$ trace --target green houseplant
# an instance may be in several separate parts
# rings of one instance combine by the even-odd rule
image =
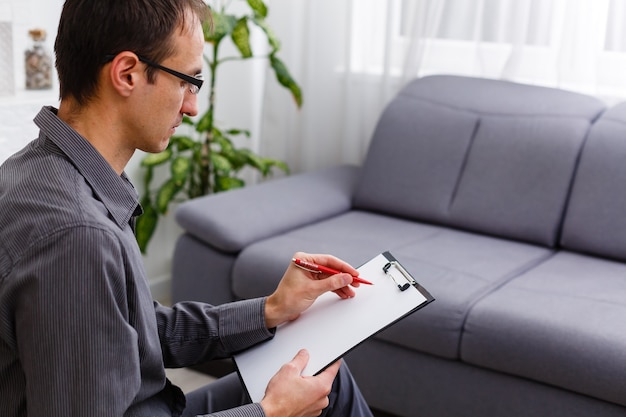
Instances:
[[[259,156],[249,149],[235,147],[233,137],[250,137],[250,131],[243,129],[222,129],[214,125],[216,74],[219,66],[230,61],[258,58],[267,59],[280,85],[289,90],[299,108],[302,103],[301,89],[290,74],[286,66],[277,56],[281,44],[266,22],[268,8],[262,0],[246,0],[248,12],[238,16],[227,12],[230,1],[213,1],[208,4],[212,18],[204,27],[205,42],[210,46],[210,51],[204,57],[209,69],[208,79],[209,93],[208,110],[195,120],[185,116],[183,123],[192,127],[193,135],[178,135],[171,138],[168,146],[162,153],[146,155],[142,161],[144,192],[140,200],[145,213],[137,219],[136,234],[140,249],[144,254],[161,216],[166,214],[171,203],[245,186],[245,182],[238,175],[243,168],[248,167],[258,171],[265,178],[276,168],[288,173],[288,167],[284,162]],[[254,55],[250,43],[250,27],[254,24],[267,39],[270,53],[262,56]],[[221,57],[219,48],[227,38],[231,40],[239,53],[235,56]],[[157,170],[161,171],[159,178],[166,178],[161,181],[157,181]]]

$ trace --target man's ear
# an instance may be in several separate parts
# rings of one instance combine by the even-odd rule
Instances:
[[[111,62],[108,74],[112,86],[121,96],[128,97],[137,86],[137,83],[141,81],[143,75],[144,69],[136,54],[126,51],[118,54]]]

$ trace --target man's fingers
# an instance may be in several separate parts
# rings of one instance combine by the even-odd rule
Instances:
[[[352,281],[352,276],[346,273],[342,273],[330,277],[326,279],[319,280],[322,292],[334,292],[342,298],[350,298],[355,296],[353,289],[349,286]]]
[[[323,288],[324,292],[328,292],[335,291],[348,286],[352,282],[352,278],[349,274],[345,273],[341,273],[339,274],[333,275],[325,279],[318,280],[320,286]]]

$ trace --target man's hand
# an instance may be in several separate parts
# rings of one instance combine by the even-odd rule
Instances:
[[[276,375],[269,382],[263,399],[260,403],[267,417],[298,417],[319,416],[322,410],[327,407],[329,403],[328,396],[332,388],[332,384],[340,366],[339,360],[318,375],[311,377],[300,376],[310,357],[306,350],[301,350],[292,361],[282,366]]]
[[[273,294],[267,298],[265,308],[266,325],[269,329],[287,321],[294,320],[316,300],[323,293],[332,291],[342,298],[351,298],[356,294],[350,286],[359,287],[358,283],[353,281],[353,276],[358,276],[358,271],[343,261],[331,255],[312,255],[299,252],[293,256],[317,264],[326,266],[345,273],[330,276],[323,273],[308,272],[291,263]]]

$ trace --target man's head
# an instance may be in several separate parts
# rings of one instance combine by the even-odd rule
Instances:
[[[107,57],[114,56],[123,51],[131,51],[152,62],[158,63],[174,53],[173,36],[177,30],[186,30],[188,25],[197,24],[198,20],[188,22],[190,15],[204,22],[208,12],[206,4],[201,0],[66,0],[63,10],[55,43],[56,65],[59,76],[61,99],[73,98],[80,104],[86,104],[96,92],[99,72],[107,61]],[[152,66],[147,66],[148,77],[152,79],[157,69]]]

